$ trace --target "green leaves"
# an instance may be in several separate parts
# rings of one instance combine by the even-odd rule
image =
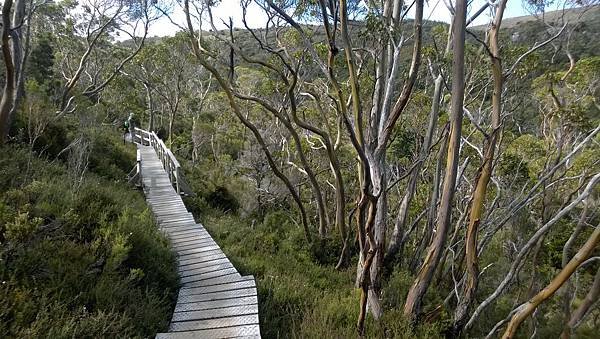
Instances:
[[[95,172],[99,167],[86,171],[80,190],[73,191],[69,181],[66,167],[59,158],[52,164],[13,144],[3,148],[0,155],[0,242],[0,333],[7,336],[22,337],[118,337],[148,337],[164,330],[170,317],[171,302],[177,286],[177,276],[174,265],[175,259],[165,238],[159,233],[140,194],[121,181],[99,176]],[[98,164],[117,161],[122,157],[131,165],[130,148],[124,153],[103,151],[117,148],[123,143],[114,131],[102,129],[92,136],[107,140],[96,156]],[[25,171],[28,161],[32,170]]]
[[[571,68],[561,71],[545,73],[534,80],[532,86],[537,99],[544,113],[552,127],[565,126],[572,131],[583,131],[591,128],[598,121],[599,111],[597,104],[600,98],[600,93],[598,89],[600,85],[600,57],[592,57],[580,60]]]
[[[537,178],[539,174],[542,170],[547,160],[546,147],[545,149],[544,141],[532,135],[526,134],[518,137],[508,146],[504,154],[505,165],[509,166],[505,169],[512,168],[513,173],[517,173],[517,172],[521,162],[527,169],[528,174],[531,179]],[[511,173],[509,170],[507,174]]]
[[[22,242],[26,241],[32,237],[43,223],[42,219],[38,217],[30,217],[29,212],[25,212],[21,213],[17,213],[13,221],[6,223],[4,231],[4,235],[7,241],[16,242]]]

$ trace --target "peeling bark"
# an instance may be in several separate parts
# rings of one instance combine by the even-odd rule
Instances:
[[[511,313],[513,314],[511,319],[507,326],[507,328],[502,337],[504,339],[513,338],[521,323],[531,315],[541,303],[553,296],[556,291],[567,281],[580,264],[586,260],[593,252],[600,241],[600,225],[598,225],[586,242],[569,262],[555,277],[545,288],[527,302],[521,305]],[[596,287],[596,291],[593,291],[591,296],[598,295],[598,286],[593,286],[592,290]],[[600,285],[599,279],[595,279],[594,285]],[[587,311],[587,299],[583,310]],[[574,313],[574,316],[581,317],[580,315]],[[598,274],[595,276],[598,278]]]
[[[517,274],[530,251],[537,241],[547,233],[553,225],[585,199],[591,194],[592,190],[600,180],[600,172],[590,179],[583,192],[568,205],[563,208],[558,212],[545,224],[535,232],[535,233],[519,251],[516,257],[513,261],[509,270],[503,279],[492,294],[479,304],[471,316],[468,322],[465,326],[466,330],[470,328],[485,309],[493,302],[503,294],[507,286],[514,278]]]
[[[564,329],[561,334],[561,338],[566,339],[570,338],[573,332],[583,320],[592,308],[595,303],[597,302],[600,295],[600,267],[595,276],[592,286],[579,306],[571,316]]]
[[[288,189],[298,207],[301,216],[301,220],[307,242],[312,242],[312,238],[309,225],[308,220],[304,206],[297,191],[289,180],[278,168],[268,148],[256,126],[247,119],[242,114],[238,104],[236,103],[234,94],[227,82],[221,75],[219,71],[207,62],[204,56],[191,21],[189,6],[189,0],[184,0],[184,11],[190,40],[194,54],[199,63],[213,75],[220,86],[226,94],[233,111],[237,118],[252,132],[264,153],[271,169],[275,175],[281,180]]]
[[[493,77],[492,112],[491,133],[485,137],[483,163],[478,170],[475,181],[475,188],[473,192],[465,241],[466,275],[466,280],[463,290],[463,296],[457,305],[454,318],[453,331],[455,335],[459,335],[467,321],[469,310],[474,300],[478,285],[479,279],[478,258],[477,241],[479,228],[483,214],[488,185],[492,176],[496,145],[499,138],[501,123],[503,79],[498,38],[499,32],[507,2],[507,0],[502,0],[497,7],[496,14],[489,34],[491,66]]]
[[[14,102],[15,80],[15,70],[11,53],[10,40],[11,20],[10,15],[13,2],[12,0],[5,0],[2,9],[2,26],[0,36],[2,40],[2,55],[5,67],[5,83],[2,98],[0,101],[0,144],[5,143],[8,137],[10,126],[11,117],[10,116]]]
[[[403,311],[404,315],[414,323],[421,312],[422,302],[440,261],[444,248],[448,232],[450,221],[453,197],[456,189],[455,185],[457,176],[462,126],[465,76],[464,66],[466,19],[467,4],[465,0],[457,0],[453,28],[453,73],[451,111],[451,123],[447,157],[446,170],[437,223],[436,231],[423,264],[415,280],[408,293]]]

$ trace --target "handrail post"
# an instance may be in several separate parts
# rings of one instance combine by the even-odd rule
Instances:
[[[166,166],[169,179],[169,180],[172,184],[173,179],[172,176],[172,170],[171,165],[167,160],[166,162]]]
[[[172,184],[174,183],[175,179],[175,170],[174,165],[171,160],[170,158],[169,160],[170,176],[170,180]]]
[[[181,166],[173,153],[157,135],[154,131],[149,131],[135,127],[134,128],[132,136],[133,140],[138,139],[139,144],[152,147],[168,177],[172,185],[176,190],[178,194],[187,193],[189,189],[189,187],[184,178],[181,168]],[[136,169],[141,179],[141,151],[138,149]],[[144,181],[140,181],[141,186]]]
[[[176,190],[178,194],[181,194],[180,190],[179,179],[179,174],[180,168],[178,165],[175,169],[175,176],[176,186]]]
[[[140,186],[143,186],[142,169],[142,161],[141,152],[139,148],[138,147],[136,157],[137,163],[137,167],[138,175]]]

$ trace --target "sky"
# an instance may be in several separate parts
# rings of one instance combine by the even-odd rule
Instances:
[[[229,16],[233,18],[234,27],[243,27],[242,18],[242,13],[239,0],[222,0],[220,4],[213,10],[213,15],[217,28],[221,29],[225,27],[221,20],[228,21]],[[430,0],[425,3],[424,18],[430,20],[449,22],[450,15],[442,0]],[[168,17],[163,17],[151,25],[149,32],[149,36],[172,36],[180,29],[172,23]],[[252,28],[263,27],[266,17],[259,6],[252,2],[248,10],[247,17],[248,25]],[[505,11],[504,18],[520,16],[529,14],[525,8],[523,8],[521,0],[509,0]],[[182,26],[185,22],[183,11],[176,7],[173,10],[170,16],[173,21]],[[471,25],[480,25],[487,24],[490,20],[490,11],[486,10]],[[473,13],[484,4],[486,0],[474,0],[469,9],[469,13]],[[548,8],[547,11],[554,10],[558,8]],[[408,17],[415,14],[409,12]]]

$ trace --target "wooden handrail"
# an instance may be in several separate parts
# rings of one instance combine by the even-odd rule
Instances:
[[[141,186],[142,184],[142,168],[141,164],[142,158],[140,150],[138,148],[136,156],[136,164],[133,168],[128,174],[127,176],[129,184],[130,183],[135,183],[136,186]]]
[[[142,158],[140,150],[138,149],[136,153],[136,160],[137,172],[140,178],[141,178],[142,174],[142,169],[141,164]]]
[[[151,146],[155,151],[164,168],[168,175],[171,182],[175,187],[178,194],[194,195],[184,178],[180,164],[173,153],[157,135],[154,131],[150,132],[139,128],[134,128],[132,139],[132,141],[146,146]]]

